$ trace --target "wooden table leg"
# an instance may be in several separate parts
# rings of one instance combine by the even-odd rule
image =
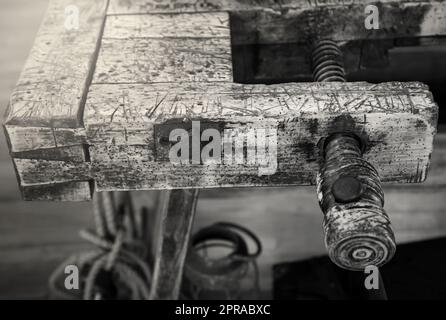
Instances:
[[[151,291],[151,299],[161,300],[178,298],[183,272],[183,268],[185,260],[198,197],[198,189],[180,189],[174,190],[162,191],[160,201],[158,204],[158,215],[159,225],[156,246],[153,279]]]

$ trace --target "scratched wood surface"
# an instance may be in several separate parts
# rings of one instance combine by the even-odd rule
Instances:
[[[13,158],[55,159],[62,161],[86,161],[87,154],[82,146],[85,142],[82,126],[82,116],[86,90],[90,82],[91,74],[107,7],[107,0],[80,0],[72,1],[50,1],[44,20],[35,39],[34,45],[15,88],[11,95],[9,105],[5,118],[5,129]],[[40,187],[26,186],[23,182],[21,190],[25,199],[85,200],[90,198],[90,185],[88,181],[70,181],[66,183],[58,183],[50,178],[45,181],[45,185]],[[66,11],[70,6],[78,11],[78,19],[70,26]],[[19,174],[21,168],[16,168]],[[51,173],[47,171],[48,178]]]
[[[436,125],[436,107],[425,87],[417,83],[372,85],[364,83],[330,84],[285,84],[270,86],[256,86],[229,84],[212,88],[205,84],[193,84],[169,88],[164,85],[92,85],[85,111],[85,123],[95,181],[100,191],[121,187],[126,189],[265,185],[286,185],[313,184],[318,164],[318,143],[322,138],[342,129],[366,136],[370,141],[370,148],[365,155],[378,169],[384,181],[403,182],[419,182],[424,180],[432,148],[432,140]],[[240,165],[177,165],[155,158],[161,147],[154,138],[154,126],[185,118],[219,124],[226,129],[247,129],[272,128],[277,131],[277,171],[274,175],[258,177],[258,166],[248,166],[246,161]],[[342,115],[345,111],[349,114],[345,123]],[[313,95],[312,90],[317,90],[317,96]]]
[[[243,86],[247,90],[234,94],[241,85],[220,86],[217,91],[205,90],[199,87],[197,91],[207,93],[199,96],[190,85],[182,95],[190,108],[183,109],[177,85],[171,94],[156,86],[137,86],[138,89],[129,93],[129,85],[120,88],[127,92],[124,101],[117,86],[113,86],[104,92],[101,84],[98,92],[90,91],[85,117],[85,121],[90,148],[91,164],[50,160],[14,159],[23,185],[37,185],[45,182],[49,171],[53,172],[52,178],[54,182],[95,179],[98,190],[129,189],[149,189],[232,186],[313,184],[318,164],[318,142],[324,137],[341,129],[365,136],[371,143],[365,155],[366,159],[376,165],[384,182],[420,182],[425,180],[432,150],[433,135],[436,127],[436,106],[425,87],[417,83],[372,85],[361,83],[348,84],[320,84],[318,97],[311,100],[307,97],[312,85]],[[156,159],[156,148],[161,148],[154,139],[154,124],[162,124],[171,119],[183,119],[184,117],[218,123],[229,129],[270,127],[278,130],[277,173],[270,176],[258,177],[258,166],[234,165],[178,165]],[[338,117],[343,108],[350,112],[347,120]],[[240,109],[238,105],[246,105],[249,98],[250,107]]]
[[[180,0],[176,1],[138,0],[134,1],[124,0],[111,0],[109,13],[114,15],[151,13],[227,11],[231,12],[231,24],[234,44],[263,43],[261,44],[304,42],[317,38],[328,38],[340,41],[349,41],[357,39],[378,39],[420,36],[444,35],[446,30],[445,17],[445,6],[443,1],[379,1],[365,0],[367,1],[349,0],[323,1],[313,0],[309,1],[299,0],[276,1],[270,0],[258,1],[250,0],[246,1],[238,0]],[[364,10],[367,4],[374,4],[378,6],[380,14],[380,29],[369,32],[364,27]]]
[[[25,202],[21,199],[4,137],[0,135],[0,248],[0,298],[5,299],[42,299],[47,297],[47,280],[54,268],[70,254],[89,248],[78,236],[78,230],[91,224],[90,203]],[[322,215],[318,206],[313,187],[286,188],[254,188],[214,190],[202,190],[194,230],[222,220],[239,223],[252,229],[262,240],[264,251],[259,261],[262,290],[267,298],[272,285],[271,267],[274,263],[299,260],[325,254],[321,227]],[[446,235],[446,217],[444,213],[446,194],[446,136],[441,131],[435,137],[429,178],[422,184],[385,185],[386,207],[393,222],[398,244]],[[0,12],[0,44],[5,49],[0,51],[0,109],[3,113],[15,81],[18,77],[45,9],[45,0],[3,0]],[[145,191],[137,195],[144,203]]]
[[[22,126],[57,128],[79,128],[82,122],[82,101],[85,89],[88,84],[88,78],[92,65],[94,54],[98,41],[106,7],[106,1],[98,1],[78,0],[76,1],[52,1],[36,38],[35,43],[17,84],[11,96],[9,109],[5,120],[7,126]],[[65,26],[65,9],[70,5],[76,5],[79,9],[79,28],[72,30]],[[31,145],[28,149],[34,149]]]
[[[324,2],[286,1],[279,6],[270,1],[160,1],[78,0],[75,4],[80,10],[79,30],[63,30],[65,2],[51,3],[33,50],[12,97],[6,123],[6,129],[23,197],[29,199],[89,200],[93,183],[97,190],[164,189],[191,187],[212,187],[313,184],[318,159],[317,144],[320,139],[340,128],[361,134],[372,143],[366,156],[379,170],[385,182],[421,182],[426,178],[435,127],[437,109],[426,87],[416,83],[372,85],[362,83],[328,87],[312,84],[287,84],[272,86],[253,86],[233,84],[232,46],[242,43],[283,43],[306,41],[311,38],[339,35],[335,40],[349,40],[366,35],[358,33],[359,23],[343,24],[342,31],[336,30],[347,14],[364,9],[365,2]],[[278,171],[275,175],[258,177],[258,168],[244,165],[224,166],[186,166],[182,168],[154,158],[157,151],[166,152],[169,146],[157,143],[154,127],[179,118],[190,120],[206,120],[228,129],[265,127],[278,129]],[[414,5],[404,1],[380,2],[382,29],[367,34],[367,38],[435,36],[443,34],[443,1],[419,1]],[[347,123],[337,117],[344,112],[350,113]],[[388,21],[402,21],[398,28],[389,26]],[[325,21],[322,28],[315,28],[312,23],[320,24],[319,17]],[[283,35],[306,35],[298,39]]]

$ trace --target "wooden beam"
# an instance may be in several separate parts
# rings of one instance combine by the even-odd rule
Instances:
[[[368,0],[364,1],[352,0],[318,1],[295,0],[279,1],[268,0],[258,1],[224,0],[170,0],[166,1],[150,0],[127,1],[123,0],[111,0],[109,12],[110,15],[157,13],[164,13],[228,11],[231,15],[231,26],[233,37],[233,44],[238,45],[254,44],[305,43],[320,38],[325,38],[340,41],[348,41],[366,39],[383,39],[407,37],[437,36],[446,34],[446,25],[444,21],[446,10],[446,4],[442,1],[385,0],[381,1]],[[370,4],[377,6],[379,10],[380,22],[378,30],[367,30],[364,26],[364,21],[366,17],[365,8]]]
[[[433,138],[436,128],[437,107],[426,87],[418,83],[386,83],[378,85],[363,83],[307,83],[264,86],[256,85],[220,84],[216,87],[211,84],[195,83],[182,86],[150,85],[92,85],[85,113],[85,121],[91,164],[60,161],[53,158],[46,160],[16,159],[15,163],[19,170],[21,180],[28,185],[45,184],[46,172],[51,169],[53,182],[65,182],[90,179],[94,180],[98,190],[128,190],[254,186],[273,186],[313,184],[318,167],[319,151],[318,143],[331,134],[340,131],[354,132],[368,141],[369,145],[364,157],[377,168],[384,182],[420,182],[425,180],[433,146]],[[277,132],[277,171],[271,175],[259,176],[259,164],[248,165],[246,157],[241,164],[194,164],[176,165],[160,154],[166,155],[171,145],[160,143],[158,134],[189,125],[191,121],[201,121],[204,125],[216,127],[223,134],[224,130],[273,129]]]
[[[431,162],[429,170],[429,175],[426,181],[422,185],[416,184],[403,185],[395,184],[389,184],[386,186],[387,190],[393,189],[396,192],[403,188],[411,189],[435,190],[439,188],[445,187],[446,175],[446,134],[440,133],[435,136],[434,145]],[[82,184],[82,182],[65,183],[50,185],[32,185],[23,187],[22,190],[25,200],[47,200],[58,201],[62,200],[69,201],[81,201],[88,200],[89,195],[80,193],[77,197],[74,193],[71,197],[62,198],[57,194],[64,193],[59,190],[65,185],[68,187],[78,184]],[[84,175],[90,175],[93,180],[93,175],[90,168],[86,168],[91,172],[86,171],[78,173]],[[230,192],[229,189],[225,192]],[[389,193],[386,190],[386,195]]]
[[[91,187],[89,171],[89,167],[86,161],[84,145],[67,147],[60,147],[11,153],[22,196],[23,200],[66,201],[86,201],[91,199]],[[81,167],[85,168],[85,173],[81,179]]]
[[[52,0],[49,4],[45,17],[37,35],[34,45],[16,86],[11,96],[4,124],[6,134],[19,179],[24,178],[25,173],[20,162],[22,158],[43,162],[56,159],[74,163],[87,161],[88,156],[85,151],[85,132],[83,128],[83,107],[85,103],[87,90],[91,80],[106,14],[108,0]],[[86,181],[69,181],[62,183],[53,179],[53,171],[41,171],[40,175],[44,186],[28,185],[26,181],[19,180],[23,196],[27,199],[90,200],[90,183]],[[48,168],[40,167],[44,170],[51,170]],[[69,153],[64,152],[69,149]]]
[[[26,201],[74,201],[72,202],[88,201],[92,199],[91,190],[91,186],[89,181],[74,181],[70,182],[56,183],[49,184],[27,185],[21,185],[20,190],[21,188],[22,199]]]
[[[382,180],[388,182],[420,182],[425,179],[432,149],[433,138],[436,128],[437,108],[426,86],[418,83],[385,83],[377,85],[359,83],[296,83],[265,86],[261,85],[219,84],[194,83],[179,85],[92,85],[85,111],[85,122],[91,158],[96,184],[99,190],[130,189],[161,189],[245,186],[268,186],[313,184],[318,165],[320,140],[335,132],[346,131],[355,133],[369,141],[369,148],[364,156],[379,170]],[[203,126],[209,125],[218,129],[222,137],[225,130],[248,130],[269,129],[277,131],[277,172],[271,175],[259,176],[259,165],[248,165],[247,157],[242,164],[192,164],[176,165],[157,155],[167,153],[172,144],[160,144],[158,133],[189,125],[193,121],[201,121]]]
[[[198,189],[192,190],[178,190],[166,191],[162,193],[163,197],[161,201],[159,210],[160,219],[159,234],[155,258],[155,262],[151,292],[151,299],[162,300],[172,300],[178,298],[182,279],[184,265],[194,218],[198,196]]]

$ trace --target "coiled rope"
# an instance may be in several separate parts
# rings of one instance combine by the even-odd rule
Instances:
[[[95,193],[93,201],[93,212],[95,227],[95,231],[87,230],[81,230],[80,234],[82,238],[95,245],[97,249],[72,256],[62,263],[50,277],[50,289],[52,293],[65,298],[69,296],[68,291],[60,286],[60,280],[64,275],[66,265],[76,265],[79,269],[82,298],[86,300],[97,299],[149,299],[151,276],[151,271],[148,265],[148,249],[143,240],[144,231],[137,228],[137,219],[129,193],[120,193],[120,201],[116,201],[112,192]],[[115,288],[116,293],[112,297],[104,287],[104,279],[106,279],[107,285]],[[115,204],[119,202],[119,207]]]

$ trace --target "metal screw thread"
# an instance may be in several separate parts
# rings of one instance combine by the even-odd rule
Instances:
[[[328,40],[323,40],[318,42],[314,49],[312,53],[313,77],[315,82],[346,82],[343,60],[342,52],[338,46],[334,41]]]
[[[394,236],[390,221],[383,208],[384,200],[384,195],[378,173],[370,163],[363,159],[359,140],[349,134],[337,134],[325,144],[325,161],[317,177],[317,189],[320,206],[324,214],[324,223],[325,243],[331,260],[340,267],[350,270],[362,270],[369,265],[381,266],[390,260],[394,254],[396,249]],[[333,184],[342,177],[352,177],[361,183],[362,191],[358,199],[350,202],[344,203],[339,202],[333,194]]]

